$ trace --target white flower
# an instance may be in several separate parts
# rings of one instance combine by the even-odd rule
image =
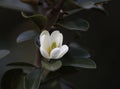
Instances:
[[[69,49],[67,45],[62,45],[63,41],[63,37],[62,33],[58,32],[60,31],[55,31],[51,33],[51,36],[48,31],[44,30],[46,31],[43,31],[40,35],[40,49],[41,55],[45,58],[49,60],[52,59],[59,59],[65,55],[68,51]]]

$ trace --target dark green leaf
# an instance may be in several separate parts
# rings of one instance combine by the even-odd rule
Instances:
[[[46,16],[40,14],[36,14],[34,15],[28,16],[23,12],[22,11],[22,16],[25,18],[30,19],[37,25],[38,25],[40,29],[43,29],[47,23],[48,19]]]
[[[79,45],[75,43],[71,43],[70,46],[69,55],[74,58],[89,58],[90,56],[91,55],[87,52],[89,51],[87,51],[79,46]]]
[[[30,12],[34,12],[34,8],[33,10],[32,6],[29,5],[21,2],[20,0],[0,0],[0,6],[3,7],[17,10]]]
[[[27,76],[26,74],[25,81],[25,89],[38,89],[41,81],[40,77],[41,79],[41,72],[43,72],[39,69],[37,69],[35,70],[29,74]]]
[[[9,50],[0,50],[0,59],[1,59],[8,55],[10,52]]]
[[[66,58],[68,59],[64,59],[62,63],[63,63],[63,66],[70,66],[77,67],[80,68],[78,67],[85,68],[96,68],[96,64],[93,60],[89,59],[81,58],[75,58],[77,59],[73,58]]]
[[[63,66],[71,66],[76,67],[80,68],[78,67],[87,68],[96,68],[96,66],[95,62],[90,59],[89,60],[90,55],[87,51],[82,48],[77,44],[75,43],[71,43],[70,45],[70,49],[68,54],[63,57],[62,60]]]
[[[22,33],[18,36],[16,41],[18,42],[16,43],[20,43],[25,41],[30,40],[34,38],[35,38],[35,37],[38,33],[36,31],[30,30],[28,31],[26,31]]]
[[[15,66],[28,67],[36,67],[32,64],[23,62],[16,62],[14,63],[10,63],[6,65],[9,66]]]
[[[67,16],[58,22],[57,25],[67,29],[70,30],[74,30],[87,31],[89,27],[89,23],[86,21],[78,17],[80,16],[77,14],[73,14],[68,16]]]
[[[42,67],[50,71],[55,71],[59,69],[62,65],[62,63],[59,59],[59,61],[54,61],[56,62],[50,63],[45,61],[41,61]]]

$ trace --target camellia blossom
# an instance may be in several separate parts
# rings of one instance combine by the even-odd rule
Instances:
[[[50,36],[50,33],[48,31],[44,30],[40,35],[40,49],[41,55],[45,58],[49,60],[52,59],[60,59],[61,58],[68,52],[69,48],[67,45],[62,45],[63,41],[63,37],[62,33],[61,33],[58,31],[53,31]]]

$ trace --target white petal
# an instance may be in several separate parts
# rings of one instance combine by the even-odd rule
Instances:
[[[40,46],[40,51],[42,56],[47,59],[50,59],[49,55],[46,50],[41,47]]]
[[[63,40],[63,36],[59,31],[55,31],[53,32],[52,32],[51,36],[57,44],[57,46],[62,46]]]
[[[68,52],[69,48],[67,45],[63,45],[60,49],[60,53],[57,58],[61,58],[62,57]]]
[[[49,32],[46,30],[42,31],[42,33],[40,35],[40,39],[41,37],[41,36],[46,35],[50,36]]]
[[[50,54],[50,58],[53,59],[59,59],[57,58],[60,53],[60,48],[56,48],[52,50]]]
[[[40,42],[40,46],[44,48],[46,50],[50,47],[52,43],[51,42],[51,37],[47,35],[43,35],[42,37],[41,35]]]

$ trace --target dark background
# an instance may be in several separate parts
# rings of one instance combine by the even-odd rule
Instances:
[[[119,89],[120,75],[119,70],[120,72],[120,56],[119,58],[120,52],[119,53],[120,47],[120,9],[119,11],[120,5],[120,0],[113,0],[104,6],[107,12],[107,15],[101,11],[94,9],[87,11],[88,10],[82,11],[79,16],[89,21],[90,25],[90,27],[89,31],[83,34],[81,40],[82,38],[81,44],[89,50],[91,54],[93,59],[96,63],[97,65],[97,69],[92,69],[94,70],[88,69],[81,69],[81,71],[77,74],[70,76],[65,77],[65,78],[80,87],[77,88],[80,89]],[[25,19],[23,19],[19,12],[12,10],[1,8],[0,9],[0,48],[3,49],[10,49],[14,48],[13,44],[15,43],[15,38],[18,34],[19,33],[23,31],[25,29],[17,29],[17,26],[23,22],[24,22]],[[26,52],[29,50],[30,53],[30,48],[26,48]],[[0,62],[4,64],[4,60],[1,60]],[[3,72],[1,71],[0,71],[1,74]],[[27,44],[24,45],[28,46]],[[7,57],[6,60],[8,59]]]

